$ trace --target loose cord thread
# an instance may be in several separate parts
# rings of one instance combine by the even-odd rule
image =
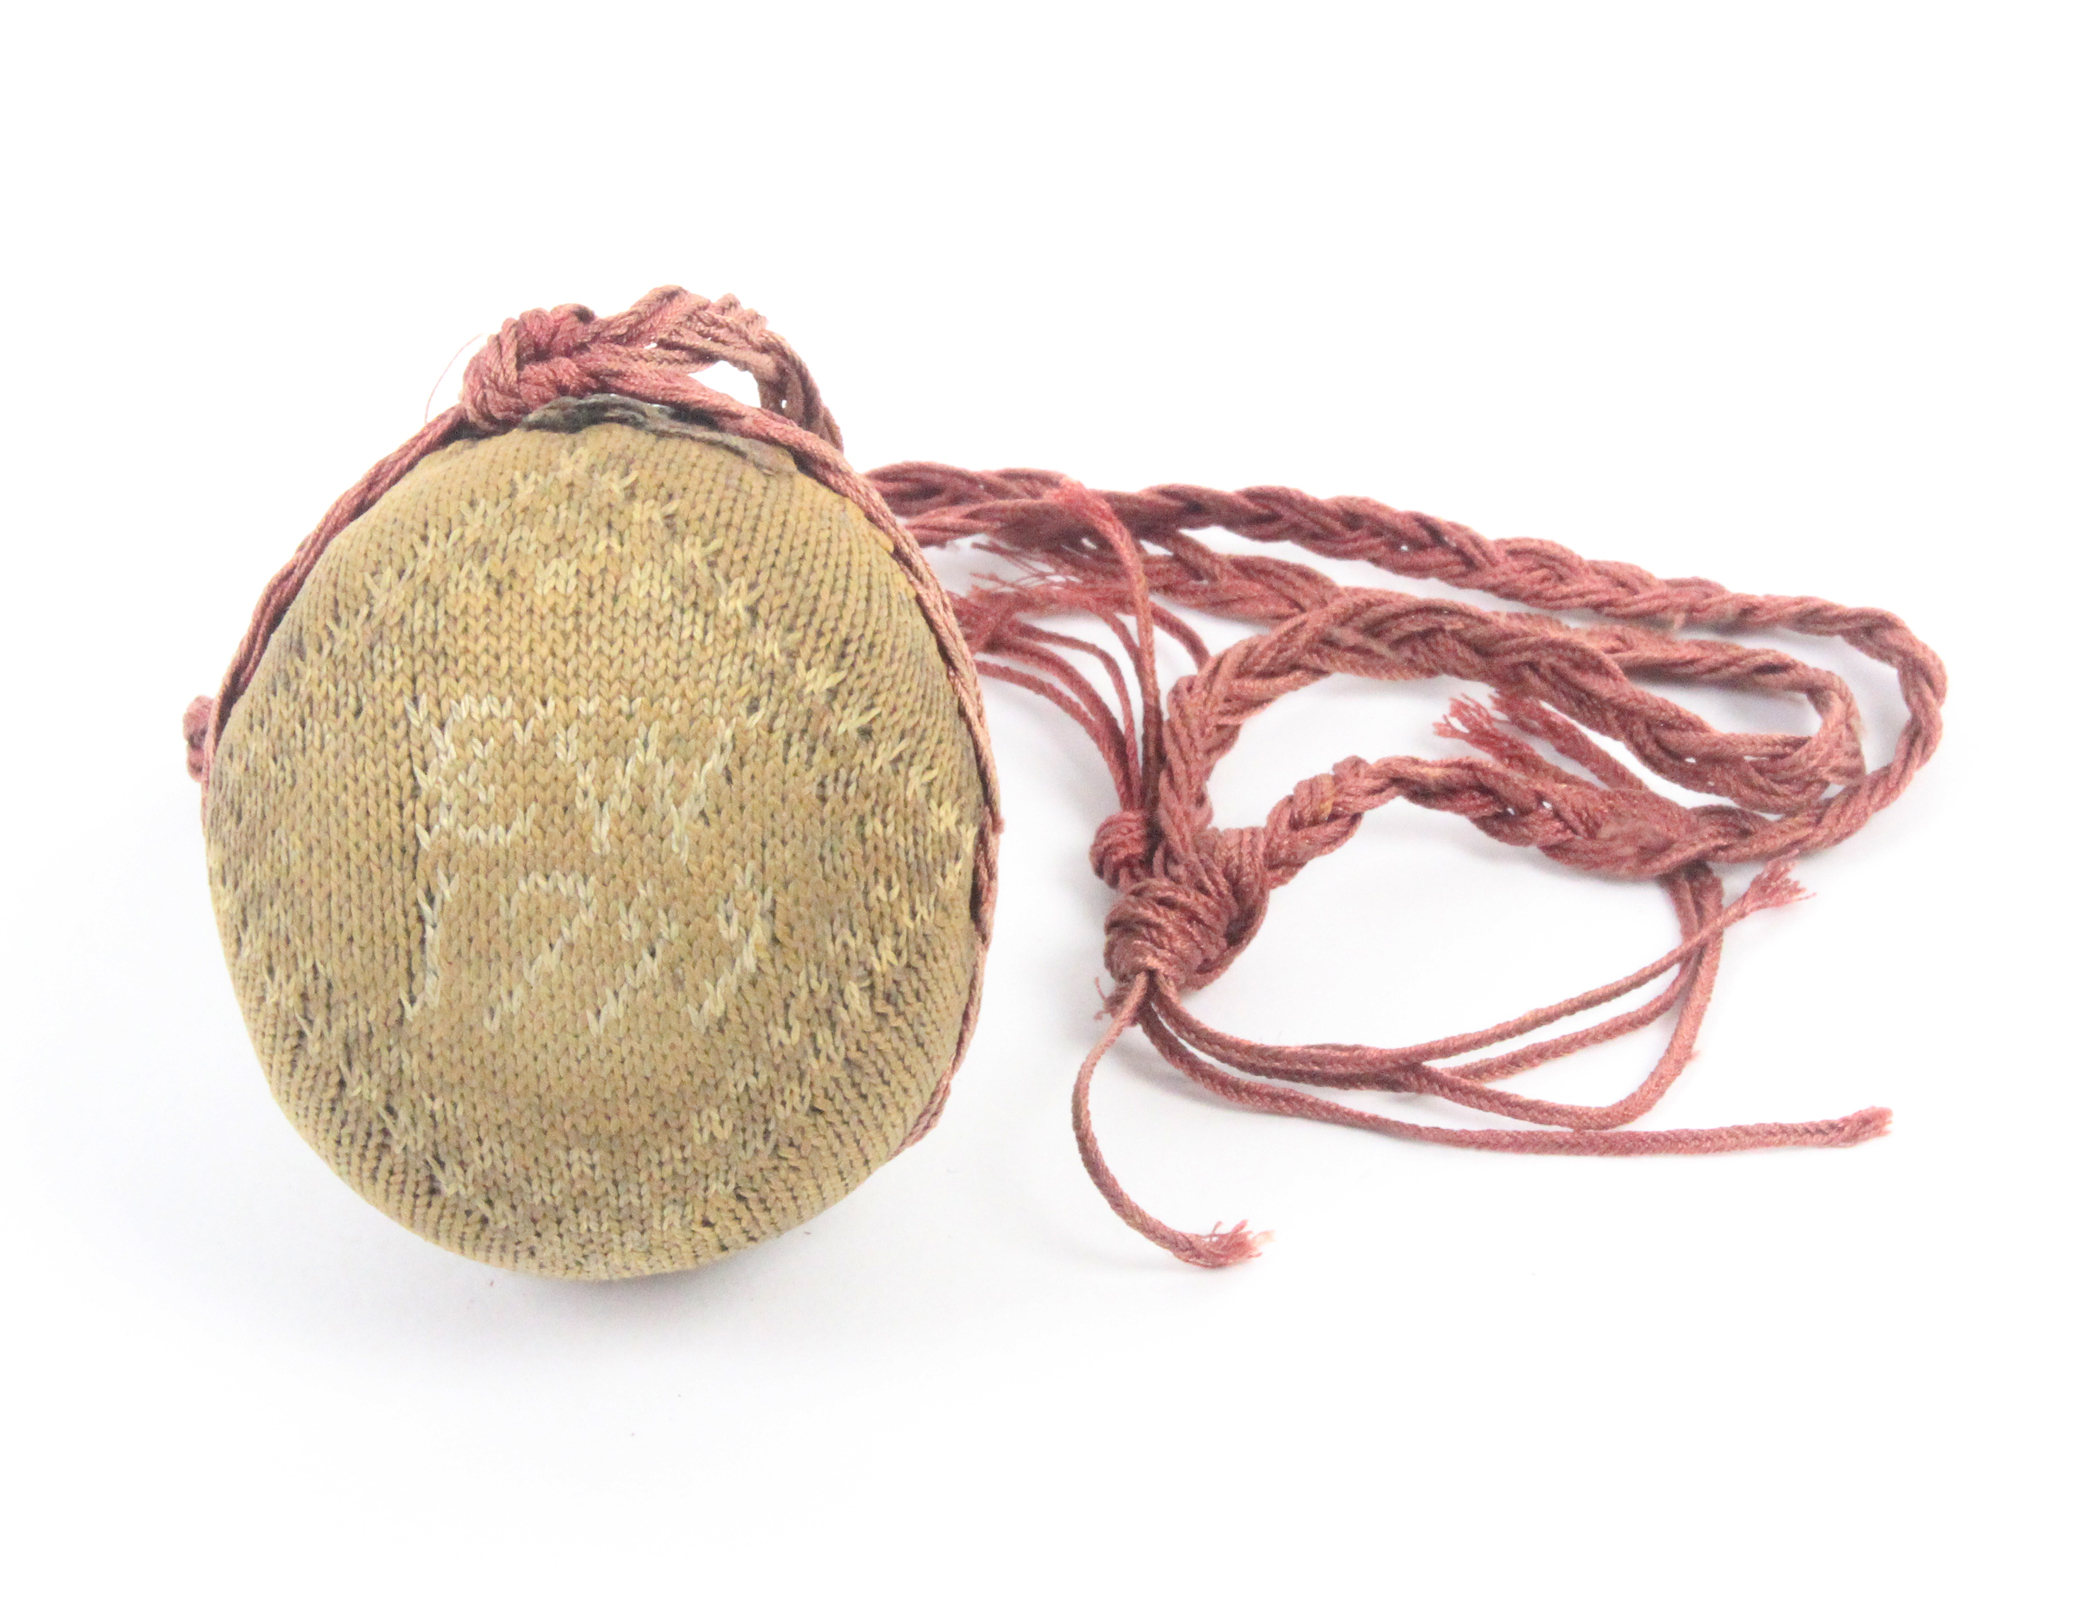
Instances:
[[[1895,616],[1802,597],[1737,595],[1702,579],[1673,580],[1534,540],[1493,541],[1453,524],[1360,499],[1318,500],[1290,489],[1170,486],[1101,495],[1050,471],[977,472],[914,462],[859,476],[842,457],[840,431],[803,362],[751,309],[664,286],[611,320],[572,304],[511,319],[467,365],[458,400],[345,492],[265,590],[217,696],[194,700],[182,720],[190,773],[207,788],[217,745],[276,628],[333,539],[438,447],[511,428],[554,399],[612,393],[670,407],[790,452],[804,471],[863,509],[908,577],[947,661],[986,791],[972,904],[981,959],[990,933],[1000,812],[977,680],[981,673],[1032,691],[1068,714],[1100,752],[1120,803],[1093,840],[1092,867],[1119,894],[1104,926],[1109,1020],[1073,1083],[1073,1129],[1088,1175],[1126,1224],[1188,1263],[1217,1267],[1252,1258],[1268,1238],[1241,1225],[1197,1236],[1167,1226],[1133,1201],[1100,1152],[1090,1109],[1092,1081],[1106,1053],[1134,1024],[1177,1071],[1233,1104],[1432,1142],[1509,1152],[1625,1155],[1854,1144],[1884,1132],[1890,1113],[1870,1108],[1836,1120],[1657,1132],[1617,1130],[1650,1110],[1690,1058],[1729,927],[1752,913],[1800,898],[1790,861],[1844,839],[1900,794],[1940,741],[1943,665]],[[1681,923],[1677,948],[1617,981],[1480,1031],[1402,1048],[1267,1045],[1227,1035],[1189,1013],[1182,996],[1219,977],[1258,932],[1270,893],[1353,835],[1365,812],[1398,799],[1464,817],[1484,833],[1581,869],[1659,883]],[[1493,710],[1459,699],[1438,731],[1478,753],[1461,759],[1351,758],[1295,787],[1258,827],[1217,828],[1207,783],[1249,716],[1334,672],[1391,680],[1449,675],[1493,686]],[[1886,764],[1866,773],[1855,702],[1844,681],[1783,652],[1677,635],[1686,626],[1832,636],[1895,670],[1909,717]],[[1666,1050],[1639,1088],[1609,1106],[1566,1105],[1501,1091],[1492,1084],[1675,1014]],[[1609,619],[1596,627],[1335,583],[1312,567],[1263,554],[1225,555],[1190,536],[1207,528],[1433,579],[1545,611],[1578,610]],[[1816,712],[1813,735],[1726,733],[1634,681],[1651,678],[1800,697]],[[1422,1093],[1528,1124],[1523,1130],[1427,1127],[1338,1103],[1306,1088]],[[974,537],[1016,569],[952,601],[930,572],[923,550]],[[1670,974],[1653,998],[1592,1025],[1482,1058],[1466,1057],[1604,1005]],[[1652,774],[1723,801],[1685,809],[1594,744],[1588,731],[1619,741]],[[1167,601],[1262,629],[1215,656]],[[1080,637],[1044,629],[1038,619],[1081,612],[1106,624],[1131,666]],[[933,1127],[978,1015],[979,969],[954,1057],[906,1143]],[[750,406],[693,379],[720,360],[752,374],[762,402]],[[1196,667],[1162,697],[1156,647],[1164,632]],[[1728,903],[1715,863],[1767,863],[1738,898]]]
[[[1495,542],[1447,523],[1357,499],[1319,501],[1292,490],[1171,487],[1101,495],[1046,471],[975,472],[911,463],[872,473],[871,481],[926,548],[975,537],[1017,569],[955,601],[980,671],[1049,699],[1087,732],[1108,767],[1121,807],[1097,830],[1091,864],[1119,895],[1104,925],[1109,1021],[1074,1083],[1073,1124],[1089,1176],[1126,1224],[1195,1265],[1228,1266],[1258,1254],[1265,1238],[1242,1225],[1197,1236],[1162,1224],[1131,1197],[1099,1151],[1089,1102],[1101,1058],[1134,1024],[1177,1071],[1232,1104],[1424,1141],[1503,1152],[1620,1155],[1856,1144],[1886,1131],[1890,1112],[1874,1108],[1826,1121],[1648,1132],[1616,1130],[1650,1111],[1690,1058],[1716,975],[1725,931],[1750,914],[1800,898],[1790,861],[1845,838],[1900,793],[1938,743],[1945,679],[1940,660],[1892,615],[1805,598],[1738,595],[1703,580],[1669,580],[1536,541]],[[1258,932],[1270,893],[1353,835],[1365,812],[1399,799],[1466,818],[1485,834],[1588,871],[1658,882],[1675,909],[1683,938],[1667,955],[1609,984],[1480,1031],[1402,1048],[1268,1045],[1231,1036],[1198,1020],[1182,999],[1224,972]],[[1460,698],[1437,730],[1479,753],[1463,759],[1351,758],[1294,788],[1256,828],[1217,828],[1207,784],[1249,716],[1336,671],[1383,679],[1453,676],[1494,686],[1494,710]],[[1844,681],[1783,652],[1674,635],[1679,627],[1782,628],[1840,639],[1895,670],[1910,715],[1888,762],[1865,772],[1856,704]],[[1501,1091],[1493,1084],[1674,1014],[1666,1050],[1637,1089],[1609,1106],[1568,1105]],[[1492,593],[1515,603],[1612,617],[1597,627],[1334,583],[1314,569],[1267,556],[1221,554],[1189,535],[1211,527]],[[1820,719],[1813,735],[1727,733],[1633,681],[1649,677],[1802,697]],[[1428,1127],[1336,1102],[1306,1088],[1421,1093],[1527,1124],[1526,1129]],[[1463,1058],[1613,1001],[1670,974],[1652,999],[1586,1027],[1485,1057]],[[1040,628],[1035,618],[1077,611],[1098,616],[1129,655],[1136,700],[1115,657],[1085,640]],[[1263,629],[1217,656],[1158,597]],[[1659,794],[1590,738],[1589,730],[1619,741],[1653,774],[1725,801],[1689,809]],[[1180,644],[1196,666],[1162,701],[1154,665],[1157,632]],[[1712,865],[1755,861],[1768,865],[1731,903]],[[1074,662],[1098,662],[1109,695]]]

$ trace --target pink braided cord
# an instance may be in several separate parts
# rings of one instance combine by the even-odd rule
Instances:
[[[1749,914],[1799,898],[1790,860],[1845,838],[1899,794],[1937,745],[1945,680],[1940,660],[1892,615],[1805,598],[1738,595],[1703,580],[1670,580],[1532,540],[1493,542],[1459,526],[1358,499],[1317,500],[1292,490],[1170,487],[1100,495],[1047,471],[976,472],[906,463],[870,476],[925,548],[979,535],[1017,570],[955,602],[980,671],[1048,698],[1085,729],[1106,761],[1121,805],[1095,836],[1092,866],[1119,894],[1105,924],[1104,961],[1114,982],[1107,1027],[1078,1073],[1073,1098],[1075,1135],[1091,1178],[1126,1223],[1185,1262],[1216,1267],[1251,1258],[1264,1238],[1241,1226],[1193,1235],[1164,1225],[1132,1200],[1099,1152],[1088,1101],[1100,1058],[1134,1024],[1181,1074],[1231,1103],[1424,1141],[1511,1152],[1625,1155],[1854,1144],[1884,1132],[1889,1112],[1870,1108],[1836,1120],[1659,1132],[1616,1130],[1650,1110],[1688,1061],[1714,984],[1724,931]],[[1683,940],[1670,953],[1610,984],[1471,1034],[1403,1048],[1265,1045],[1224,1034],[1189,1013],[1182,996],[1220,976],[1256,934],[1271,891],[1350,838],[1366,811],[1398,799],[1466,818],[1487,835],[1592,872],[1659,883],[1676,909]],[[1439,731],[1479,753],[1462,759],[1351,758],[1294,788],[1258,827],[1218,828],[1207,783],[1247,719],[1285,695],[1337,671],[1386,680],[1446,675],[1492,684],[1496,710],[1458,699]],[[1909,716],[1889,761],[1866,773],[1855,702],[1843,681],[1784,652],[1676,635],[1683,626],[1786,630],[1841,639],[1896,671]],[[1561,1104],[1498,1090],[1498,1081],[1650,1024],[1673,1011],[1667,1049],[1638,1089],[1606,1107]],[[1343,587],[1295,561],[1216,552],[1189,534],[1209,527],[1487,592],[1525,606],[1594,612],[1614,620],[1591,628],[1389,591]],[[1800,696],[1818,716],[1813,735],[1725,733],[1635,681],[1651,677]],[[1421,1126],[1336,1102],[1306,1088],[1419,1092],[1527,1124],[1512,1130]],[[1611,1002],[1666,975],[1669,981],[1644,1004],[1506,1052],[1445,1064]],[[1100,616],[1131,658],[1136,701],[1115,659],[1034,619],[1068,611]],[[1217,656],[1156,597],[1263,628]],[[1590,740],[1588,730],[1619,740],[1653,774],[1724,801],[1690,809],[1660,794]],[[1196,664],[1162,700],[1155,669],[1156,633],[1166,631]],[[1754,861],[1768,867],[1731,903],[1712,865]],[[1074,664],[1074,655],[1100,661],[1114,701]]]

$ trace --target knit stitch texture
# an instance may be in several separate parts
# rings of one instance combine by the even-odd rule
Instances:
[[[217,745],[206,818],[212,893],[238,996],[275,1095],[311,1145],[370,1202],[435,1243],[487,1262],[553,1275],[608,1279],[687,1268],[795,1225],[845,1195],[903,1144],[955,1059],[979,955],[972,894],[984,801],[977,753],[917,593],[862,510],[799,472],[781,450],[674,423],[658,410],[557,404],[516,430],[434,452],[331,544],[285,616]]]

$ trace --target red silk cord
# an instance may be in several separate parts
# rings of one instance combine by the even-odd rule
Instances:
[[[1450,523],[1357,499],[1320,500],[1280,487],[1229,493],[1180,485],[1101,495],[1048,472],[975,473],[912,463],[874,472],[869,479],[925,547],[976,536],[1018,569],[956,601],[979,670],[1050,699],[1087,732],[1108,765],[1120,805],[1094,838],[1092,867],[1119,895],[1105,923],[1110,1022],[1075,1080],[1074,1129],[1091,1178],[1128,1225],[1187,1262],[1220,1267],[1255,1255],[1263,1238],[1243,1226],[1190,1235],[1160,1223],[1133,1201],[1101,1157],[1089,1112],[1088,1091],[1101,1056],[1134,1024],[1181,1074],[1232,1103],[1425,1141],[1509,1152],[1619,1155],[1855,1144],[1884,1132],[1890,1113],[1871,1108],[1836,1120],[1659,1132],[1617,1130],[1650,1110],[1687,1062],[1712,989],[1725,930],[1748,914],[1798,898],[1790,860],[1844,839],[1901,792],[1938,743],[1945,679],[1940,660],[1892,615],[1807,598],[1737,595],[1703,580],[1667,580],[1535,540],[1492,541]],[[1676,909],[1683,939],[1671,952],[1617,981],[1480,1031],[1403,1048],[1266,1045],[1229,1036],[1192,1015],[1183,996],[1221,975],[1257,932],[1271,891],[1353,835],[1364,812],[1397,799],[1462,816],[1487,835],[1595,873],[1658,882]],[[1438,731],[1480,754],[1453,760],[1351,758],[1294,788],[1258,827],[1218,828],[1207,790],[1212,771],[1252,714],[1333,672],[1390,680],[1449,675],[1494,686],[1495,710],[1459,699]],[[1786,654],[1676,633],[1709,626],[1834,636],[1895,670],[1909,716],[1889,762],[1865,772],[1854,699],[1842,680]],[[1667,1049],[1638,1089],[1607,1107],[1561,1104],[1499,1090],[1503,1079],[1674,1014]],[[1523,606],[1598,613],[1614,623],[1583,629],[1543,616],[1336,584],[1312,568],[1269,556],[1220,554],[1190,535],[1211,527],[1489,593]],[[1814,735],[1725,733],[1633,681],[1634,676],[1802,696],[1819,718]],[[1333,1101],[1310,1088],[1424,1093],[1535,1127],[1471,1130],[1419,1125]],[[1656,996],[1594,1024],[1487,1057],[1463,1058],[1607,1003],[1665,976]],[[1099,615],[1130,654],[1136,702],[1112,657],[1035,619],[1068,611]],[[1217,656],[1154,596],[1263,629]],[[1725,802],[1688,809],[1657,792],[1588,737],[1590,730],[1621,742],[1650,772]],[[1196,664],[1162,699],[1154,669],[1155,633],[1167,632]],[[1750,862],[1768,866],[1730,903],[1713,865]],[[1072,661],[1076,655],[1101,661],[1115,704]]]
[[[1097,830],[1091,865],[1118,895],[1104,926],[1109,1023],[1074,1080],[1073,1128],[1089,1176],[1127,1224],[1187,1263],[1222,1267],[1254,1256],[1266,1237],[1240,1226],[1192,1235],[1160,1223],[1131,1198],[1099,1152],[1088,1097],[1101,1058],[1134,1025],[1181,1074],[1230,1103],[1431,1142],[1523,1153],[1626,1155],[1855,1144],[1883,1133],[1890,1113],[1871,1108],[1834,1120],[1667,1131],[1621,1130],[1651,1109],[1689,1060],[1731,924],[1799,896],[1791,860],[1845,839],[1900,793],[1939,743],[1942,663],[1894,615],[1802,597],[1735,594],[1703,579],[1669,579],[1536,540],[1490,540],[1457,525],[1356,498],[1320,500],[1289,489],[1165,487],[1101,494],[1048,471],[975,472],[911,462],[858,477],[840,457],[840,435],[802,363],[750,310],[664,287],[611,321],[572,306],[511,320],[467,368],[461,399],[345,494],[266,591],[217,700],[199,699],[186,716],[191,772],[205,781],[216,738],[282,615],[330,540],[437,445],[508,428],[555,397],[615,393],[677,408],[792,451],[807,472],[864,507],[918,582],[920,550],[974,538],[1013,567],[954,600],[920,590],[939,638],[959,631],[980,672],[1049,699],[1086,732],[1107,765],[1120,807]],[[1265,1045],[1227,1035],[1192,1015],[1183,998],[1218,977],[1255,936],[1271,892],[1353,835],[1364,812],[1396,800],[1463,816],[1486,835],[1594,873],[1658,883],[1677,912],[1681,941],[1672,951],[1614,982],[1480,1031],[1402,1048]],[[1334,672],[1395,681],[1445,675],[1489,684],[1494,708],[1458,699],[1438,730],[1475,754],[1448,760],[1350,758],[1295,787],[1257,827],[1218,828],[1207,783],[1248,717]],[[1843,680],[1781,651],[1680,635],[1682,629],[1785,630],[1839,640],[1895,671],[1908,716],[1888,761],[1866,772],[1854,699]],[[1673,1015],[1666,1050],[1636,1090],[1606,1107],[1558,1103],[1501,1090],[1500,1080]],[[1532,610],[1495,613],[1451,600],[1338,585],[1310,566],[1268,555],[1219,553],[1191,535],[1209,528],[1483,592]],[[1797,695],[1814,709],[1812,735],[1725,733],[1635,679]],[[1525,1125],[1477,1130],[1418,1125],[1334,1101],[1315,1089],[1423,1093]],[[1505,1052],[1483,1052],[1666,978],[1646,1002]],[[757,376],[761,409],[693,382],[688,373],[722,357]],[[1254,625],[1260,631],[1214,656],[1170,604]],[[1042,619],[1084,612],[1108,625],[1131,667],[1084,640],[1040,626]],[[1620,743],[1649,773],[1720,801],[1685,808],[1591,741],[1590,731]],[[1162,694],[1155,656],[1164,632],[1196,667]],[[1715,866],[1760,862],[1765,869],[1730,902]],[[1571,610],[1607,620],[1580,628],[1539,613]]]

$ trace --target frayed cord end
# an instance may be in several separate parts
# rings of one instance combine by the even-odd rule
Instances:
[[[1243,1220],[1228,1230],[1216,1225],[1210,1234],[1184,1236],[1182,1245],[1172,1251],[1186,1263],[1205,1268],[1220,1268],[1240,1264],[1259,1256],[1264,1248],[1275,1236],[1271,1231],[1250,1231]]]
[[[1884,1107],[1870,1107],[1847,1116],[1835,1123],[1833,1133],[1819,1141],[1825,1147],[1846,1147],[1873,1140],[1889,1132],[1892,1119],[1892,1110]]]
[[[207,755],[209,732],[214,719],[217,703],[214,697],[199,694],[185,709],[182,728],[187,750],[187,769],[190,777],[200,783],[204,780],[207,769]]]
[[[1766,866],[1748,886],[1735,906],[1741,916],[1810,899],[1815,894],[1796,880],[1790,860],[1779,860]]]

